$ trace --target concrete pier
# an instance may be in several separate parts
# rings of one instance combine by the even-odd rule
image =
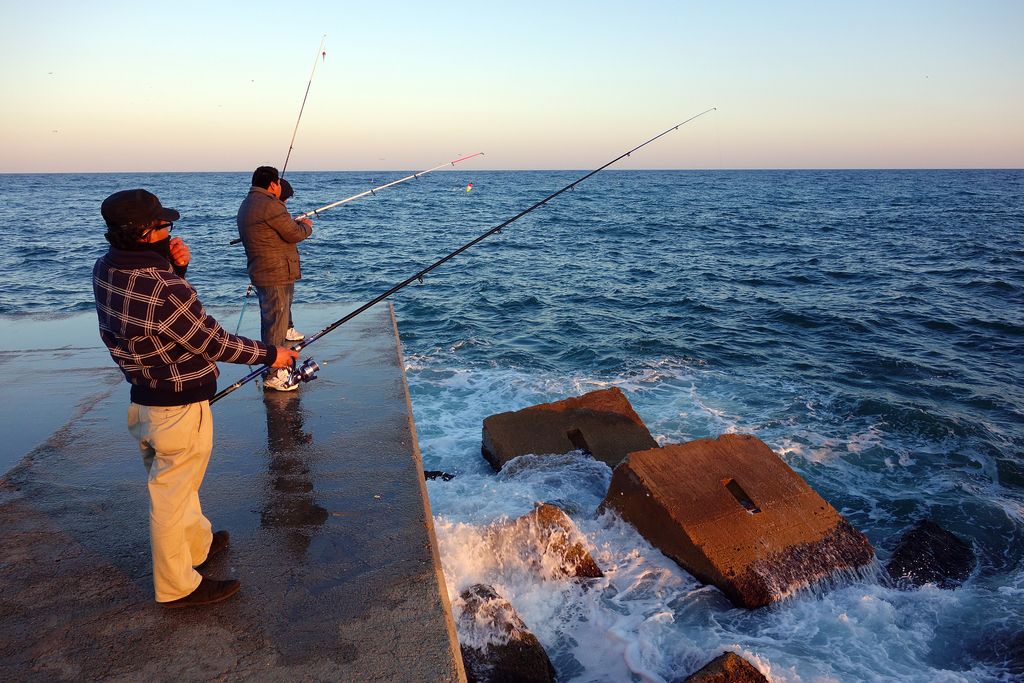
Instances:
[[[153,602],[145,470],[126,426],[128,387],[100,343],[93,312],[52,321],[0,319],[0,366],[10,380],[3,395],[0,473],[0,671],[4,680],[204,680],[463,681],[465,677],[438,556],[393,313],[385,302],[319,340],[305,354],[321,364],[320,378],[291,393],[263,392],[252,382],[214,405],[215,448],[201,494],[205,512],[216,528],[231,531],[231,547],[212,561],[208,573],[215,578],[235,577],[243,581],[240,595],[220,605],[169,611]],[[296,308],[296,322],[309,335],[351,309],[335,305]],[[248,373],[245,366],[222,365],[221,387]],[[259,313],[250,305],[242,334],[257,335]],[[213,313],[233,332],[238,309]]]

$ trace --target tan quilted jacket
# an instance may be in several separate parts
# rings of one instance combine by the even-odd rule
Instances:
[[[240,207],[236,218],[239,235],[245,248],[248,273],[253,284],[257,286],[286,285],[301,278],[299,253],[296,244],[312,234],[312,228],[293,220],[284,204],[264,189],[253,185]]]

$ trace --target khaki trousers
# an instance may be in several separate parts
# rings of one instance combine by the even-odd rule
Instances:
[[[206,560],[212,539],[211,522],[203,515],[198,493],[204,477],[212,450],[213,422],[208,400],[181,406],[161,407],[130,404],[128,415],[128,431],[138,441],[143,461],[148,471],[148,488],[150,503],[150,529],[156,602],[168,602],[188,595],[197,588],[203,577],[193,568]]]

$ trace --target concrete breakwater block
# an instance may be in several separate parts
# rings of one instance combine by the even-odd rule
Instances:
[[[596,578],[604,575],[587,549],[585,538],[565,512],[554,505],[543,503],[530,512],[512,521],[494,525],[488,531],[487,536],[495,557],[502,559],[504,564],[517,563],[532,567],[543,576],[553,578],[569,577],[576,578]]]
[[[549,683],[555,681],[555,671],[545,650],[508,601],[487,584],[476,584],[463,592],[453,607],[462,611],[458,619],[458,629],[463,660],[468,682],[511,681],[526,683]]]
[[[657,444],[621,390],[617,388],[609,388],[554,402],[490,416],[483,421],[482,455],[496,470],[500,470],[506,462],[518,456],[528,454],[561,454],[581,449],[614,468],[629,452],[656,448]]]
[[[842,569],[856,568],[872,561],[875,552],[869,542],[762,441],[751,435],[724,435],[716,439],[704,439],[631,454],[613,473],[611,487],[601,507],[612,506],[651,543],[697,578],[718,587],[738,606],[753,608],[764,606],[800,587]]]

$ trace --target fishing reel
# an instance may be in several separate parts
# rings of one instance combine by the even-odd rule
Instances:
[[[288,378],[284,383],[285,388],[295,386],[302,382],[308,382],[314,380],[319,369],[318,364],[311,358],[307,358],[301,365],[290,369]]]

